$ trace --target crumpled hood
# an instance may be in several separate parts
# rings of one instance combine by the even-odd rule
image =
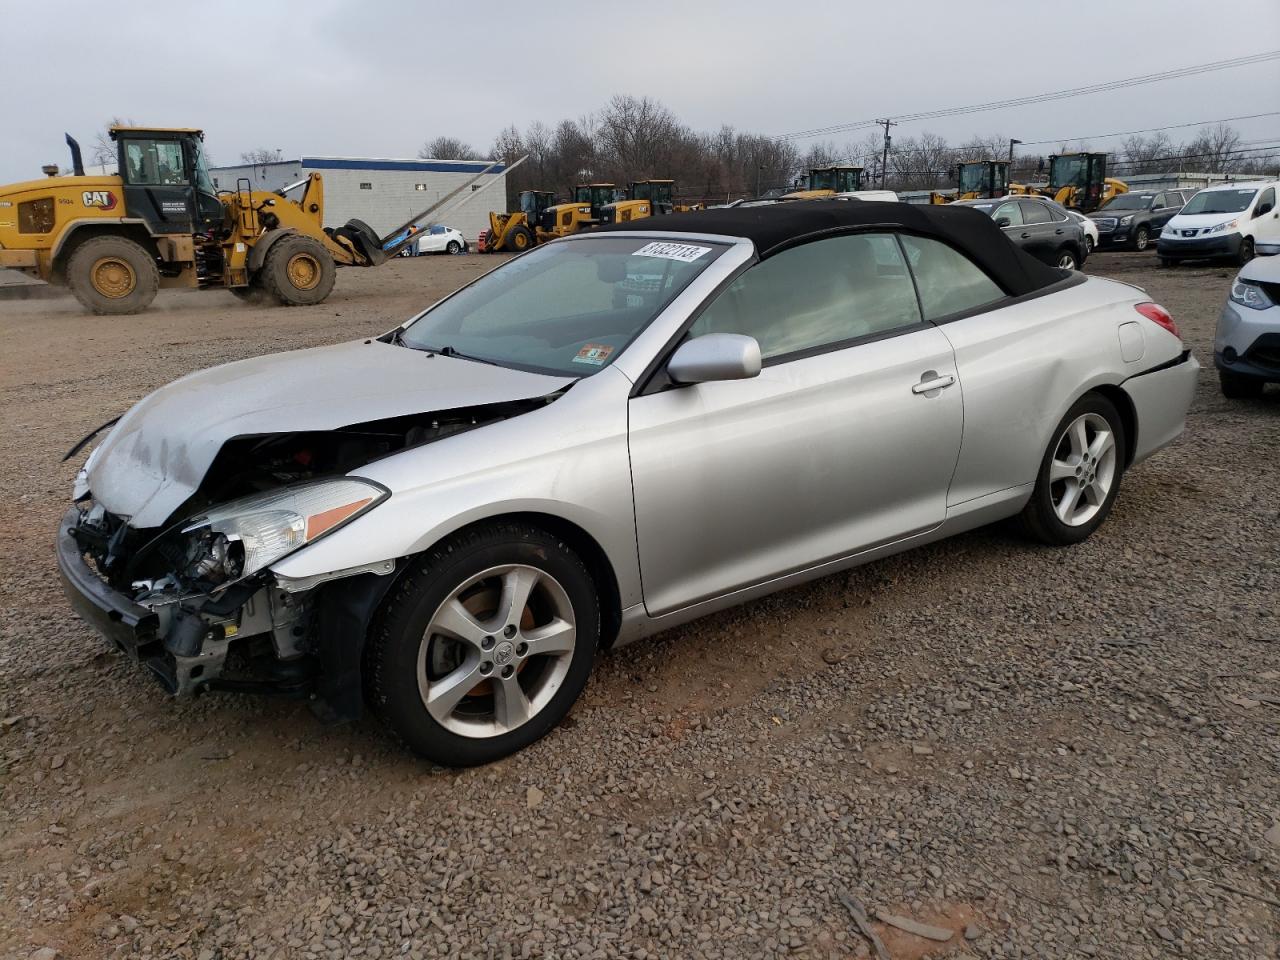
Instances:
[[[541,397],[571,384],[573,378],[537,374],[414,350],[373,340],[301,350],[235,362],[190,374],[143,398],[120,420],[92,455],[87,482],[95,500],[112,513],[130,518],[135,528],[160,526],[195,491],[222,446],[234,437],[259,434],[328,430],[385,418]]]

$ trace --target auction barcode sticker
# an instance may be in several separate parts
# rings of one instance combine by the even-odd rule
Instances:
[[[688,262],[693,262],[712,250],[712,248],[687,244],[668,242],[652,242],[637,250],[634,255],[639,256],[651,257]]]

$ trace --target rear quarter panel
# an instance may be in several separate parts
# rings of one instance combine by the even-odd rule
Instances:
[[[1086,392],[1103,385],[1118,386],[1136,374],[1179,357],[1181,342],[1133,310],[1133,305],[1148,299],[1138,288],[1099,278],[1090,278],[1075,286],[941,326],[955,349],[964,403],[964,430],[960,456],[948,496],[949,508],[998,491],[1033,482],[1052,433],[1073,403]],[[1138,321],[1142,349],[1133,349],[1133,327],[1126,328],[1129,361],[1121,355],[1121,326]]]

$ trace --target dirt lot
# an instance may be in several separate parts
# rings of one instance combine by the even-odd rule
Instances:
[[[870,953],[838,895],[846,890],[868,907],[955,930],[942,944],[874,920],[892,957],[1275,957],[1280,943],[1280,670],[1275,647],[1280,585],[1280,390],[1253,404],[1225,401],[1207,368],[1183,440],[1126,476],[1113,517],[1089,543],[1067,551],[1033,547],[1003,530],[984,530],[707,619],[603,659],[571,720],[531,750],[489,768],[460,772],[430,768],[401,754],[373,721],[323,729],[303,705],[222,695],[176,703],[71,615],[57,584],[51,541],[77,465],[58,462],[73,441],[151,390],[188,371],[227,360],[378,333],[494,262],[477,256],[399,262],[377,271],[344,273],[325,306],[293,310],[249,308],[226,294],[166,294],[142,317],[87,319],[70,299],[0,303],[0,396],[0,956],[129,957],[862,957]],[[1097,255],[1088,270],[1139,284],[1170,308],[1203,361],[1231,273],[1227,267],[1156,271],[1151,255]]]

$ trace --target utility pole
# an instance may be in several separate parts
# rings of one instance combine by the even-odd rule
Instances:
[[[884,126],[884,143],[880,177],[880,187],[884,190],[887,174],[887,159],[891,143],[890,128],[898,124],[890,119],[877,119],[875,124]]]
[[[1008,162],[1011,171],[1012,170],[1014,155],[1014,146],[1022,143],[1022,141],[1017,139],[1011,138],[1009,142]]]

